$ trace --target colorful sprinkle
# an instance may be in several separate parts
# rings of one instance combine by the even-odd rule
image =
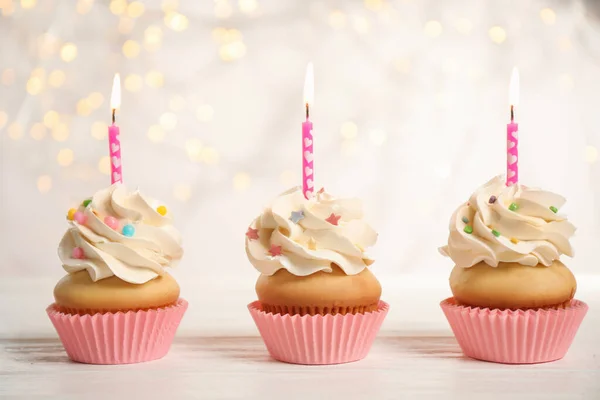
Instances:
[[[70,210],[69,208],[67,215],[67,219],[72,221],[74,219],[74,215],[77,211],[76,209],[72,208]]]
[[[558,209],[554,206],[550,206],[549,208],[552,212],[557,213],[558,211]]]
[[[92,201],[91,199],[87,199],[82,202],[82,203],[84,207],[87,207]]]
[[[104,223],[109,227],[114,230],[117,230],[119,226],[119,221],[114,217],[110,216],[106,216],[104,219]]]
[[[465,216],[462,217],[462,222],[466,224],[470,223],[469,222],[469,219]]]
[[[128,224],[124,226],[123,225],[122,234],[127,237],[131,237],[134,236],[135,232],[135,228],[132,224]]]
[[[472,226],[468,225],[467,224],[464,228],[464,232],[468,234],[472,234],[473,233],[473,229]]]
[[[497,197],[493,195],[489,198],[489,203],[492,204],[496,202],[497,201]]]
[[[291,215],[289,218],[292,222],[296,224],[305,217],[304,213],[301,209],[300,211],[293,211],[292,210]]]
[[[312,237],[310,237],[308,241],[308,248],[311,250],[316,250],[317,248],[316,244],[317,244],[315,239]]]
[[[73,216],[73,220],[77,222],[77,223],[81,225],[85,225],[87,221],[87,216],[85,216],[83,212],[79,211],[76,211]]]
[[[167,210],[166,206],[162,205],[158,207],[157,208],[156,210],[160,215],[165,216],[167,214]]]
[[[516,244],[520,241],[519,240],[515,238],[511,238],[510,241],[515,244]]]
[[[519,207],[516,203],[511,203],[509,207],[508,206],[509,210],[513,211],[517,211]]]
[[[258,230],[259,229],[254,229],[251,227],[249,227],[246,233],[246,237],[250,240],[255,240],[259,239]]]
[[[497,230],[492,229],[492,231],[491,231],[494,236],[498,237],[500,236],[500,232],[496,231]]]
[[[83,259],[85,256],[84,250],[80,247],[74,247],[72,251],[72,258],[77,259]]]
[[[329,222],[330,224],[335,225],[337,226],[340,218],[341,218],[341,214],[340,216],[336,216],[333,212],[325,221]]]
[[[282,248],[283,247],[272,244],[269,250],[269,252],[273,257],[278,256],[280,256],[282,253]]]

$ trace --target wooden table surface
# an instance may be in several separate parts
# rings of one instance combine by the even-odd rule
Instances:
[[[600,400],[600,312],[600,286],[597,280],[581,276],[578,297],[589,304],[590,309],[567,356],[561,361],[537,365],[510,366],[471,360],[463,356],[437,303],[443,298],[444,290],[432,286],[430,281],[398,281],[395,287],[388,283],[385,298],[392,307],[369,356],[362,361],[336,366],[300,366],[281,363],[270,359],[246,309],[244,300],[252,296],[251,290],[237,298],[231,297],[218,313],[199,306],[203,304],[202,291],[187,290],[185,294],[190,306],[170,352],[164,359],[142,364],[111,366],[84,365],[69,361],[43,310],[48,303],[50,282],[18,284],[13,281],[0,283],[3,304],[22,304],[21,308],[5,307],[0,311],[0,399],[197,399],[291,400],[336,399],[475,399],[479,400],[496,399],[591,399]],[[21,302],[26,292],[30,302]]]

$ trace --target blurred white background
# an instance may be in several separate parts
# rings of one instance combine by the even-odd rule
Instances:
[[[456,207],[490,177],[504,172],[509,75],[514,65],[521,72],[521,106],[515,111],[520,127],[520,182],[559,192],[569,199],[564,210],[578,227],[575,259],[567,262],[580,277],[598,274],[596,252],[600,238],[599,200],[600,94],[600,7],[596,1],[520,0],[277,1],[273,0],[160,1],[90,0],[0,0],[0,84],[1,192],[0,288],[18,310],[3,310],[12,330],[33,335],[40,329],[52,330],[42,311],[52,300],[52,286],[64,274],[56,253],[68,209],[110,183],[106,126],[110,122],[109,97],[114,72],[120,72],[124,89],[120,118],[124,182],[168,204],[185,239],[186,255],[176,273],[200,320],[204,309],[217,309],[223,321],[238,316],[252,326],[243,306],[252,300],[256,272],[246,260],[243,241],[247,225],[275,195],[301,182],[300,140],[303,117],[302,91],[306,62],[315,62],[315,105],[311,113],[315,129],[316,182],[338,196],[361,196],[369,218],[380,233],[375,270],[388,294],[405,280],[416,279],[426,288],[439,287],[431,299],[433,309],[446,293],[446,282],[452,263],[438,254],[437,247],[446,243],[449,216]],[[36,319],[19,319],[26,306]]]

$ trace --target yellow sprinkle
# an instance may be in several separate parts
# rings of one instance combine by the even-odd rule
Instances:
[[[308,248],[311,250],[316,250],[316,242],[314,238],[310,237],[308,243]]]
[[[167,208],[164,206],[162,205],[156,208],[157,211],[160,215],[165,216],[167,212]]]
[[[515,238],[511,238],[510,241],[515,244],[516,244],[520,241],[519,240]]]
[[[75,214],[77,210],[73,208],[72,208],[68,210],[68,212],[67,216],[68,220],[73,220],[74,216],[74,214]]]

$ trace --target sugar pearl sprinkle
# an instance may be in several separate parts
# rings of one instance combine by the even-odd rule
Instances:
[[[469,219],[465,216],[462,217],[462,222],[466,224],[470,223],[469,222]]]
[[[110,216],[106,216],[104,219],[104,223],[109,227],[114,230],[117,230],[119,226],[119,221],[114,217]]]
[[[74,247],[72,251],[72,258],[77,259],[81,259],[85,258],[85,254],[83,249],[80,247]]]
[[[468,225],[467,224],[464,228],[464,232],[468,234],[472,234],[473,233],[473,229],[472,226]]]
[[[74,218],[74,216],[77,211],[75,208],[71,208],[70,210],[69,208],[67,215],[67,219],[72,221]]]
[[[165,216],[167,214],[167,210],[166,206],[162,205],[160,206],[158,206],[156,210],[160,215]]]
[[[509,208],[510,211],[516,211],[520,208],[519,207],[516,203],[511,203],[508,208]]]
[[[497,197],[493,195],[489,198],[489,203],[492,204],[493,204],[497,201]]]
[[[76,211],[73,215],[73,220],[77,222],[78,224],[83,225],[87,222],[87,218],[84,214],[84,213],[80,211]]]
[[[127,237],[131,237],[134,236],[135,232],[135,228],[132,224],[128,224],[122,227],[122,234]]]

